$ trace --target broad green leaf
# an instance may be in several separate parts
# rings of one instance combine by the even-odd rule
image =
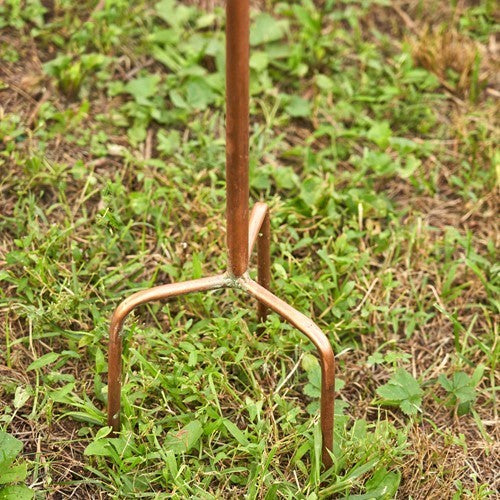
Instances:
[[[301,362],[302,368],[307,373],[315,369],[318,365],[318,360],[312,353],[306,352],[304,354]]]
[[[377,393],[382,397],[390,401],[397,401],[406,399],[408,394],[407,390],[403,387],[390,383],[382,386],[377,389]]]
[[[162,0],[154,5],[158,16],[171,26],[175,27],[177,26],[181,26],[189,20],[193,11],[193,9],[173,0]]]
[[[277,185],[279,189],[289,190],[295,187],[298,183],[298,177],[294,171],[291,167],[277,167],[272,169],[272,174]]]
[[[174,451],[170,449],[165,451],[167,452],[165,453],[166,457],[165,461],[167,465],[168,469],[170,473],[173,478],[176,478],[178,473],[178,467],[177,462]]]
[[[302,182],[300,193],[300,198],[309,206],[315,206],[323,194],[322,185],[323,184],[322,180],[317,177],[312,177]]]
[[[321,393],[321,389],[316,386],[310,383],[309,383],[304,386],[303,393],[312,398],[315,398],[320,397]]]
[[[475,369],[471,377],[472,382],[474,387],[476,387],[480,382],[483,376],[484,370],[485,370],[485,366],[483,364],[479,364]]]
[[[287,279],[287,273],[284,267],[279,263],[275,262],[273,265],[273,269],[276,271],[279,276],[285,280]]]
[[[81,56],[82,65],[86,71],[94,71],[110,60],[104,55],[97,53],[91,53],[89,54],[85,54]]]
[[[358,495],[351,495],[347,497],[350,500],[386,500],[393,499],[398,489],[401,478],[401,474],[398,472],[388,472],[385,468],[381,468],[374,473],[371,479],[368,480],[365,485],[367,493]]]
[[[376,392],[382,399],[381,403],[394,406],[399,406],[404,413],[408,415],[416,414],[420,409],[423,392],[417,380],[409,373],[403,369],[398,369],[388,383],[378,388]]]
[[[457,398],[460,403],[473,402],[476,398],[476,391],[474,387],[468,386],[465,386],[458,388],[455,392]]]
[[[250,445],[250,443],[242,431],[232,422],[226,419],[223,420],[224,425],[226,428],[230,433],[241,445],[246,447]]]
[[[60,418],[69,417],[74,418],[75,420],[89,423],[98,425],[102,425],[104,421],[104,416],[100,419],[96,414],[95,416],[85,412],[75,411],[70,411],[64,413]]]
[[[252,46],[259,45],[279,40],[284,37],[289,22],[282,20],[278,20],[266,13],[261,13],[255,17],[252,23],[252,27],[250,35],[250,42]]]
[[[250,60],[250,67],[255,70],[261,72],[259,71],[264,71],[267,67],[269,63],[269,57],[267,53],[262,51],[256,51],[251,54]]]
[[[316,363],[316,365],[310,368],[307,372],[308,379],[310,384],[317,388],[321,388],[321,369],[319,363]]]
[[[421,400],[422,399],[416,399],[412,401],[408,399],[404,399],[406,400],[402,400],[399,404],[400,409],[407,415],[412,415],[417,414],[420,408]]]
[[[465,413],[469,410],[469,406],[463,404],[467,403],[471,403],[476,399],[477,395],[475,387],[477,384],[476,380],[480,380],[484,367],[480,365],[475,371],[472,377],[471,377],[464,372],[455,372],[451,380],[443,375],[438,376],[438,380],[443,388],[452,396],[452,404],[457,404],[462,405],[461,410],[461,414]]]
[[[173,105],[178,108],[184,109],[188,107],[188,105],[184,99],[178,91],[174,90],[173,90],[169,92],[170,101],[171,100]]]
[[[28,366],[27,371],[28,371],[41,368],[47,365],[54,363],[59,357],[59,353],[54,352],[50,352],[42,356],[36,360],[34,361]]]
[[[128,129],[127,134],[132,144],[137,145],[145,140],[147,135],[147,131],[145,126],[141,122],[136,122],[133,127]]]
[[[413,155],[410,154],[405,157],[405,164],[404,168],[399,168],[398,171],[400,176],[405,179],[408,178],[421,166],[422,162]]]
[[[176,3],[175,0],[162,0],[155,4],[155,9],[159,17],[160,17],[169,23],[169,19],[173,17],[173,12],[176,7]]]
[[[111,445],[107,439],[99,439],[88,444],[84,451],[84,456],[108,456],[113,457],[113,452],[111,449]]]
[[[158,144],[157,149],[167,155],[170,155],[174,153],[179,149],[181,141],[180,133],[176,130],[172,130],[167,132],[161,129],[157,133]]]
[[[380,458],[374,458],[363,464],[357,466],[352,469],[345,477],[346,479],[353,480],[365,474],[373,468],[380,462]]]
[[[28,464],[24,463],[19,465],[10,467],[5,470],[1,465],[0,468],[0,484],[14,483],[22,481],[26,478],[27,472],[27,465]]]
[[[188,451],[196,445],[203,433],[202,425],[200,421],[196,420],[191,422],[176,432],[170,432],[165,439],[164,446],[167,450],[171,450],[175,453],[183,453]]]
[[[168,29],[162,29],[154,31],[148,36],[148,40],[155,43],[165,44],[169,46],[174,46],[179,42],[180,36],[178,30],[170,28]]]
[[[196,20],[196,24],[197,28],[201,29],[206,28],[212,25],[213,25],[217,18],[216,14],[214,13],[209,13],[199,16]]]
[[[25,405],[25,404],[29,399],[31,396],[31,390],[28,388],[22,386],[18,386],[16,389],[13,403],[15,408],[18,409]]]
[[[297,96],[292,96],[289,101],[288,105],[286,106],[285,110],[290,116],[295,117],[309,117],[311,114],[311,106],[309,101],[301,97]]]
[[[22,442],[4,431],[0,431],[0,466],[5,466],[10,464],[21,451],[23,447]]]
[[[464,372],[456,372],[453,376],[452,382],[453,388],[457,389],[465,387],[470,386],[472,381],[471,380],[469,376]]]
[[[193,77],[188,80],[186,87],[186,101],[191,107],[202,110],[207,108],[205,107],[214,102],[216,95],[212,89],[202,77]]]
[[[381,122],[375,122],[367,133],[367,138],[377,144],[380,148],[385,149],[389,144],[389,140],[392,133],[388,121],[383,121]]]
[[[453,389],[453,387],[451,382],[444,374],[440,374],[442,375],[439,375],[438,380],[441,385],[447,392],[451,392]]]
[[[49,391],[49,396],[53,401],[62,403],[66,403],[68,402],[67,395],[71,393],[71,392],[74,388],[75,384],[74,382],[70,382],[62,387],[53,391]]]
[[[332,79],[325,75],[321,74],[317,74],[315,79],[316,83],[317,86],[322,90],[327,91],[331,91],[334,87],[334,83]]]
[[[12,486],[8,486],[0,489],[0,500],[31,500],[34,496],[34,491],[30,489],[24,485],[14,485]]]
[[[96,440],[102,439],[110,434],[112,430],[112,427],[110,426],[107,426],[100,428],[96,434],[95,439]]]
[[[125,85],[123,91],[133,96],[135,100],[138,104],[149,104],[148,98],[149,98],[156,94],[158,84],[161,79],[159,75],[146,75],[148,76],[139,77],[134,79],[130,81]]]
[[[311,12],[311,10],[303,6],[295,4],[293,7],[293,11],[298,21],[305,27],[313,32],[318,32],[321,28],[321,22],[320,17],[317,10]]]
[[[57,77],[60,75],[62,69],[68,67],[71,63],[72,57],[64,54],[65,55],[60,55],[53,59],[48,61],[42,65],[44,72],[50,76]]]

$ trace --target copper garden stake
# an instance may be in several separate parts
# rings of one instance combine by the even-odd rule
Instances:
[[[121,332],[125,318],[135,307],[148,302],[166,299],[189,293],[228,287],[243,290],[258,300],[258,318],[264,321],[268,309],[273,310],[308,337],[317,348],[320,360],[322,377],[321,400],[322,460],[326,468],[332,465],[331,454],[333,438],[335,362],[333,350],[326,336],[313,321],[270,292],[270,228],[268,206],[263,203],[255,203],[249,217],[249,167],[248,163],[249,127],[249,0],[227,0],[226,43],[227,60],[226,67],[226,138],[227,228],[228,268],[226,272],[217,276],[159,286],[133,294],[118,306],[111,319],[108,364],[108,423],[116,433],[120,428],[121,361],[122,349]],[[249,256],[256,242],[258,253],[258,282],[253,281],[248,274]]]

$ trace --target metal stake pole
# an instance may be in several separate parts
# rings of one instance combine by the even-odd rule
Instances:
[[[258,319],[264,321],[270,308],[308,337],[317,348],[321,367],[322,379],[320,413],[323,442],[322,449],[322,461],[326,468],[332,466],[334,404],[335,362],[333,350],[327,337],[314,322],[269,291],[271,277],[270,270],[270,228],[269,211],[266,203],[255,203],[249,218],[248,146],[249,142],[249,0],[227,0],[226,41],[227,58],[226,83],[227,118],[226,125],[227,239],[228,255],[228,269],[224,274],[185,282],[162,285],[133,294],[119,305],[111,318],[108,354],[108,424],[116,434],[120,429],[120,404],[122,368],[122,329],[126,318],[137,306],[153,301],[162,300],[190,293],[221,288],[232,288],[245,291],[258,300]],[[257,242],[258,252],[258,283],[248,277],[249,256]]]
[[[229,260],[229,271],[237,278],[247,271],[248,265],[248,235],[249,179],[249,123],[249,0],[227,0],[226,13],[226,147],[227,241]]]

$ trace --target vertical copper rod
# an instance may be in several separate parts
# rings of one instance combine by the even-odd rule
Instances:
[[[229,270],[237,278],[247,271],[248,263],[249,160],[249,23],[249,0],[227,0],[226,13],[226,176],[227,206],[226,210],[227,226],[227,240],[229,259]]]

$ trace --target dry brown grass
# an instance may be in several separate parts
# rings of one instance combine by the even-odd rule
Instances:
[[[398,0],[389,7],[372,6],[370,16],[363,21],[369,26],[375,26],[381,31],[393,35],[395,44],[399,40],[410,44],[415,62],[436,75],[443,86],[459,98],[470,97],[472,85],[478,86],[472,92],[479,91],[481,99],[487,96],[500,96],[500,54],[497,36],[492,35],[485,44],[473,39],[461,30],[458,22],[464,11],[478,2],[458,1],[454,7],[453,2],[428,0]],[[454,72],[456,83],[450,83],[450,72]]]
[[[417,35],[409,38],[414,59],[416,63],[435,74],[443,85],[450,89],[455,91],[462,95],[468,94],[473,83],[474,72],[478,71],[477,78],[478,84],[483,84],[487,81],[489,86],[494,87],[498,82],[498,54],[496,50],[496,45],[491,45],[490,49],[453,29],[440,28],[436,29],[425,27]],[[454,87],[449,84],[446,77],[450,70],[457,74],[457,82]],[[478,66],[477,70],[474,65]]]

